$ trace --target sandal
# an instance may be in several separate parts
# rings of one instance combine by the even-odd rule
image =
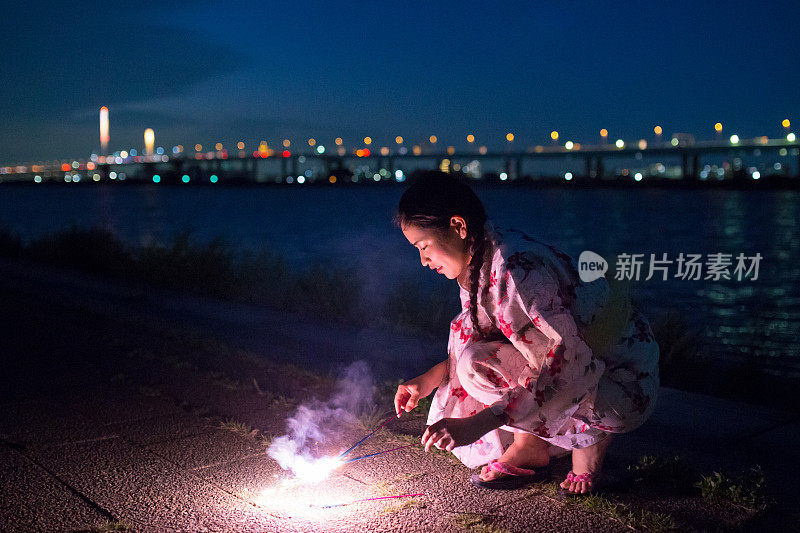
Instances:
[[[564,497],[582,497],[597,493],[604,488],[603,485],[603,477],[598,473],[586,473],[576,475],[571,469],[567,476],[567,481],[574,482],[585,482],[591,484],[590,490],[584,493],[580,492],[574,492],[559,486],[558,491],[558,495]]]
[[[500,472],[507,475],[488,481],[483,481],[478,474],[473,474],[470,478],[470,482],[477,487],[496,490],[511,490],[523,487],[532,483],[544,481],[548,480],[550,474],[549,465],[536,470],[519,468],[508,463],[492,460],[487,465],[488,469]]]

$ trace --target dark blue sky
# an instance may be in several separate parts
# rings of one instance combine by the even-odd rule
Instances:
[[[0,164],[46,159],[84,157],[99,149],[97,112],[103,104],[111,109],[111,150],[141,148],[143,129],[153,127],[160,146],[245,142],[251,150],[261,138],[275,144],[287,136],[297,144],[313,136],[328,146],[337,135],[351,145],[369,134],[382,146],[401,134],[410,146],[435,133],[443,144],[465,145],[464,136],[472,131],[480,144],[500,147],[508,130],[516,134],[519,147],[549,143],[549,132],[556,128],[564,141],[597,142],[600,128],[608,128],[611,138],[651,138],[653,125],[660,124],[666,134],[685,131],[699,138],[712,138],[714,122],[743,137],[782,134],[781,119],[790,118],[793,130],[800,130],[800,62],[798,58],[800,3],[796,1],[742,2],[481,2],[466,0],[455,2],[239,2],[232,6],[192,2],[121,2],[113,0],[68,7],[62,2],[33,2],[5,8],[0,44],[4,61],[0,89]]]

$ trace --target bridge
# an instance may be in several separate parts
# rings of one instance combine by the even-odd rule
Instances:
[[[312,149],[304,153],[264,150],[247,153],[241,150],[229,155],[228,151],[142,155],[93,156],[93,160],[11,167],[0,167],[0,182],[43,182],[213,183],[322,183],[401,182],[416,169],[438,168],[449,171],[463,172],[479,180],[515,183],[536,183],[575,181],[587,184],[625,184],[636,180],[651,183],[760,182],[796,187],[800,184],[800,143],[795,139],[771,139],[761,137],[750,140],[687,143],[674,138],[670,142],[648,143],[641,141],[635,145],[553,146],[539,146],[522,151],[456,151],[451,148],[442,152],[402,151],[384,148],[373,151],[365,148],[348,152],[339,146],[336,154]]]

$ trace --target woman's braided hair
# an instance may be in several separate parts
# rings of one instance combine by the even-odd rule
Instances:
[[[469,265],[469,310],[474,332],[479,339],[485,335],[479,325],[477,313],[477,296],[480,272],[483,265],[486,246],[484,229],[487,217],[483,204],[466,182],[450,174],[438,171],[427,171],[416,176],[413,183],[401,197],[395,222],[399,225],[410,225],[444,234],[450,228],[452,216],[461,216],[466,221],[467,237],[471,259]]]

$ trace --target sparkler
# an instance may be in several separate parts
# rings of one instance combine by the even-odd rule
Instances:
[[[389,422],[397,417],[396,415],[392,415],[373,431],[352,446],[344,452],[339,456],[341,458],[347,455],[353,451],[357,447],[386,425]]]
[[[387,453],[415,446],[415,443],[406,445],[382,451],[345,460],[343,464],[347,464],[356,461],[368,458]]]
[[[409,494],[394,496],[386,496],[369,498],[353,500],[348,502],[341,503],[321,506],[311,505],[312,507],[325,508],[329,508],[345,506],[350,505],[355,503],[372,501],[381,500],[401,498],[406,498],[420,496],[425,496],[421,492],[416,494]]]

